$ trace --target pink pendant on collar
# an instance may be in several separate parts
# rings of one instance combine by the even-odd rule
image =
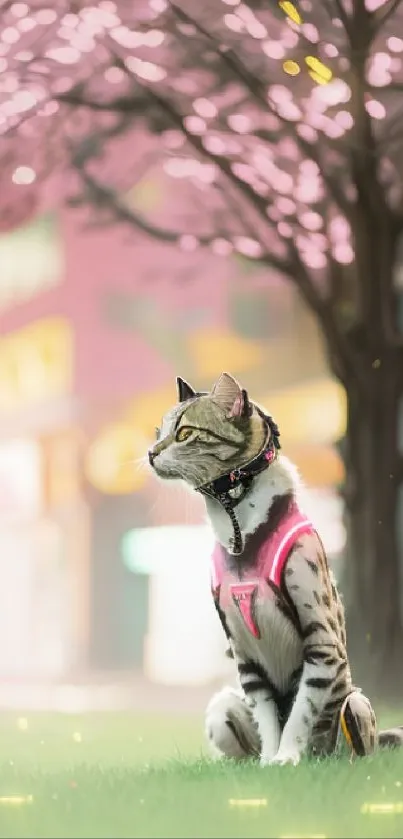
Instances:
[[[250,631],[255,637],[260,638],[260,633],[253,618],[252,612],[254,595],[258,587],[258,582],[252,581],[251,582],[237,583],[230,584],[230,592],[242,615],[246,625]]]

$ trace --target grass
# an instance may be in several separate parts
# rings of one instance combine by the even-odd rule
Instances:
[[[164,718],[125,714],[97,714],[74,716],[51,714],[29,714],[26,718],[4,713],[0,718],[0,837],[94,837],[235,837],[403,837],[403,754],[388,752],[350,764],[347,760],[304,763],[297,767],[275,767],[262,770],[255,765],[212,764],[203,754],[201,719],[189,717]],[[261,800],[260,804],[248,805],[241,802],[250,799]]]

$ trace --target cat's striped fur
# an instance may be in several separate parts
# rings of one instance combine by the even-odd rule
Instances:
[[[374,712],[367,698],[353,687],[346,646],[344,610],[321,543],[315,533],[301,535],[288,558],[282,580],[281,591],[276,597],[256,599],[254,616],[260,631],[259,639],[249,632],[239,610],[232,600],[223,607],[216,595],[216,606],[237,667],[240,689],[226,688],[212,699],[207,709],[206,730],[216,754],[237,758],[258,755],[262,764],[297,762],[304,753],[329,754],[337,749],[341,738],[340,719],[351,727],[346,736],[356,753],[369,754],[378,742]],[[231,376],[223,374],[210,394],[197,395],[182,382],[181,402],[164,417],[158,440],[150,454],[150,462],[162,478],[182,478],[195,488],[249,462],[263,448],[266,432],[264,421],[252,404],[250,416],[243,411],[246,394]],[[228,567],[236,568],[239,578],[253,561],[260,544],[273,532],[291,500],[299,496],[299,484],[295,469],[284,457],[278,456],[268,469],[256,476],[235,510],[243,538],[243,552],[235,557],[231,552],[233,531],[228,515],[214,498],[206,498],[207,510],[215,535],[225,550]],[[395,745],[403,743],[403,729],[379,733],[379,744]]]

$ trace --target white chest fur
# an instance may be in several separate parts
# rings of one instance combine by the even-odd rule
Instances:
[[[224,611],[228,627],[232,636],[235,654],[238,660],[253,661],[261,665],[273,683],[280,692],[286,692],[290,685],[290,676],[302,665],[302,642],[293,624],[280,609],[277,604],[277,599],[269,586],[264,584],[258,587],[258,593],[255,601],[253,615],[259,634],[259,638],[252,632],[239,606],[232,597],[225,597]]]
[[[236,507],[236,515],[243,537],[253,534],[265,519],[275,497],[292,492],[301,507],[301,499],[303,492],[296,468],[285,456],[278,456],[277,460],[269,468],[254,479],[252,488],[245,497]],[[209,519],[217,541],[225,548],[229,550],[233,534],[233,528],[229,517],[219,502],[206,496],[206,506]]]

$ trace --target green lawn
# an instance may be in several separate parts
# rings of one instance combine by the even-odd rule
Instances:
[[[202,724],[200,719],[181,717],[164,718],[125,714],[97,714],[76,716],[39,714],[16,715],[4,714],[0,716],[0,837],[142,837],[395,837],[403,837],[403,754],[390,752],[352,764],[345,760],[303,764],[298,767],[278,767],[261,770],[255,765],[212,764],[203,757]]]

